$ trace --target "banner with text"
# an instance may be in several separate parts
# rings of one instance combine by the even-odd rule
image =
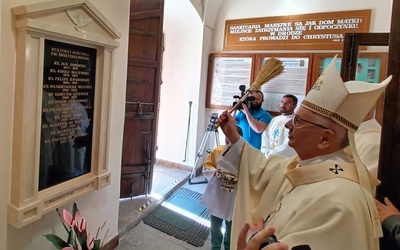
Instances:
[[[225,26],[224,44],[223,48],[225,51],[260,50],[342,50],[344,37],[344,33],[365,33],[369,32],[371,10],[365,10],[334,12],[284,16],[231,20],[227,20]]]

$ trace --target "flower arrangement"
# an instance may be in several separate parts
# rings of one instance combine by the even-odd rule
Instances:
[[[97,238],[99,234],[104,227],[106,223],[105,221],[101,228],[100,226],[98,229],[95,237],[92,237],[88,231],[88,227],[87,222],[82,216],[77,207],[77,203],[73,203],[73,209],[72,214],[65,209],[63,209],[62,213],[62,217],[57,207],[56,210],[62,222],[64,227],[68,234],[68,238],[67,241],[62,240],[59,236],[53,234],[49,234],[43,235],[59,250],[98,250],[102,247],[101,240]],[[104,239],[108,233],[108,229],[104,236]]]

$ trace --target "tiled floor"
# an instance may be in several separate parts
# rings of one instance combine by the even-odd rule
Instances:
[[[197,192],[203,193],[207,184],[189,184],[188,179],[190,171],[183,170],[175,168],[164,167],[156,164],[154,171],[152,194],[148,196],[142,196],[131,199],[120,200],[119,228],[120,240],[119,245],[115,250],[145,249],[147,250],[158,249],[211,249],[209,237],[202,247],[196,247],[173,237],[143,223],[142,219],[174,191],[180,187],[184,187]],[[192,179],[192,183],[195,183],[205,179],[201,176]]]

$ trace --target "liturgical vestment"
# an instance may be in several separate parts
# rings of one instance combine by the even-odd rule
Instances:
[[[264,154],[250,146],[241,138],[225,152],[223,157],[219,159],[219,164],[231,172],[238,174],[238,179],[234,212],[231,243],[236,243],[240,229],[247,222],[255,223],[260,217],[266,220],[264,226],[273,225],[276,230],[275,234],[280,241],[288,244],[290,249],[295,246],[305,244],[309,245],[313,250],[374,250],[379,249],[378,239],[374,237],[374,228],[372,223],[379,223],[376,210],[369,211],[367,199],[373,200],[372,194],[362,189],[358,182],[358,177],[356,168],[343,150],[327,155],[303,161],[294,158],[287,158],[277,155],[265,158]],[[232,249],[236,249],[236,244],[232,244]]]

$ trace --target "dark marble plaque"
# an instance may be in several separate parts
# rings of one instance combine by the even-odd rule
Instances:
[[[90,172],[91,168],[92,135],[93,125],[95,79],[96,67],[96,49],[65,43],[49,40],[45,40],[44,57],[42,111],[40,157],[40,162],[39,191],[61,183]]]

